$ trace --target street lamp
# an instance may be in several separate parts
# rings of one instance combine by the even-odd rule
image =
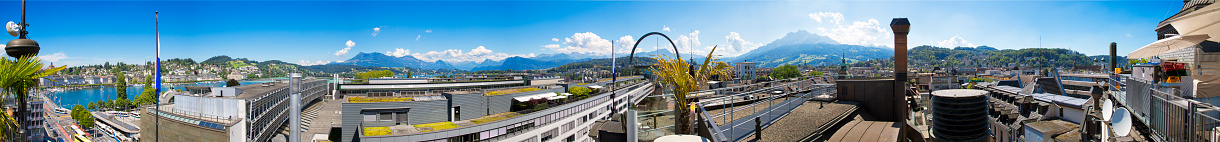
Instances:
[[[7,28],[10,33],[15,32],[19,34],[18,39],[11,40],[7,43],[5,49],[7,54],[12,57],[17,58],[24,56],[36,56],[40,48],[37,42],[33,40],[27,39],[28,30],[27,32],[25,28],[29,26],[25,21],[25,1],[23,0],[22,3],[22,14],[21,23],[16,24],[15,27],[17,27],[16,31],[12,31],[12,28]]]

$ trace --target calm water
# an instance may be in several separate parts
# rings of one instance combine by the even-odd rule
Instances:
[[[86,88],[88,89],[69,90],[61,92],[52,93],[48,96],[56,100],[57,104],[64,108],[70,108],[76,105],[86,106],[90,102],[96,102],[100,100],[110,100],[116,98],[117,90],[115,87],[107,86],[108,87]],[[201,83],[187,84],[163,84],[162,91],[165,91],[169,89],[182,89],[186,86],[199,86],[222,87],[226,84],[223,82],[199,82]],[[141,94],[144,90],[144,86],[128,86],[127,89],[128,99],[133,100],[137,96]],[[260,80],[258,81],[239,81],[243,84],[252,84],[266,82],[270,82],[267,80]]]

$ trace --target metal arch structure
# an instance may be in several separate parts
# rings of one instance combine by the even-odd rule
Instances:
[[[649,36],[654,35],[659,35],[663,37],[669,41],[669,42],[674,49],[673,53],[674,52],[676,56],[676,59],[681,60],[680,55],[678,51],[678,49],[672,40],[666,35],[659,32],[651,32],[642,36],[638,39],[637,40],[633,46],[630,54],[629,55],[629,65],[634,66],[635,66],[634,61],[634,55],[635,51],[642,40]]]

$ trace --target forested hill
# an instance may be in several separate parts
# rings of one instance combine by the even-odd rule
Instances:
[[[948,48],[923,45],[915,47],[907,52],[912,65],[919,66],[944,67],[995,67],[1007,65],[1013,63],[1027,67],[1051,67],[1053,65],[1060,67],[1070,67],[1076,65],[1091,65],[1093,60],[1092,58],[1078,52],[1066,49],[1040,48],[1010,49],[999,50],[995,48],[986,46],[972,47],[957,47],[952,49]]]

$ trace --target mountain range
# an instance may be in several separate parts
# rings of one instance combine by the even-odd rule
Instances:
[[[892,57],[894,53],[893,48],[853,45],[842,44],[825,36],[813,34],[803,30],[788,33],[783,37],[765,45],[759,47],[737,57],[727,58],[721,61],[740,62],[752,62],[757,63],[758,67],[776,67],[787,64],[796,65],[804,64],[813,65],[833,65],[838,64],[844,60],[848,62],[863,61],[871,59],[886,58]]]
[[[438,60],[434,62],[429,62],[418,59],[412,56],[393,57],[379,52],[367,53],[362,52],[349,59],[341,62],[328,63],[327,65],[345,65],[368,66],[391,67],[406,67],[424,69],[456,69],[453,65],[446,63],[442,60]]]

